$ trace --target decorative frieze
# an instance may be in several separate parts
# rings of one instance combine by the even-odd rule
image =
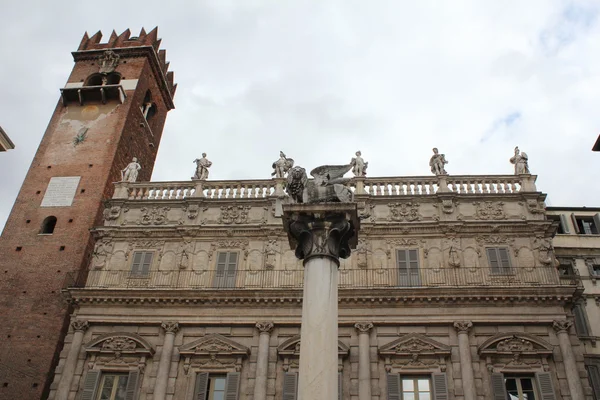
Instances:
[[[167,223],[167,213],[170,209],[170,207],[162,207],[155,206],[151,207],[144,207],[140,208],[141,218],[135,222],[139,225],[163,225]]]
[[[420,203],[414,202],[409,202],[405,203],[389,203],[388,205],[390,213],[388,217],[388,221],[403,221],[410,222],[422,220],[422,216],[419,212]]]
[[[248,223],[248,214],[251,207],[242,205],[231,205],[227,206],[221,206],[220,209],[221,213],[218,219],[218,223],[229,224],[243,224]]]
[[[475,202],[472,204],[476,206],[475,218],[482,220],[501,220],[506,218],[504,210],[504,202],[499,202],[485,201],[483,202]]]

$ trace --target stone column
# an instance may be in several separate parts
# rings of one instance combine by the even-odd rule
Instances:
[[[370,362],[371,364],[370,355],[370,342],[369,331],[373,328],[373,324],[369,322],[359,322],[354,325],[359,334],[359,364],[358,368],[359,390],[359,400],[371,400],[371,385]]]
[[[70,325],[73,330],[73,336],[67,357],[61,374],[61,378],[54,399],[66,399],[68,398],[79,354],[83,340],[84,332],[88,329],[89,325],[87,321],[81,320],[73,320]]]
[[[578,370],[571,344],[568,331],[572,325],[572,322],[565,320],[555,320],[553,322],[553,326],[559,340],[559,345],[562,356],[570,393],[573,400],[584,400],[585,397]]]
[[[266,400],[266,399],[268,368],[269,345],[270,337],[270,333],[275,325],[271,322],[256,322],[256,327],[259,331],[259,346],[258,350],[256,371],[254,391],[254,400]]]
[[[468,332],[473,326],[472,322],[468,321],[457,321],[453,324],[458,333],[459,355],[460,359],[462,383],[464,398],[466,400],[476,400],[476,395],[473,368],[470,348]]]
[[[352,203],[285,204],[283,223],[289,236],[291,248],[295,250],[297,258],[304,260],[304,281],[301,334],[298,400],[334,400],[338,398],[338,278],[339,257],[346,258],[350,256],[351,247],[356,247],[358,224],[356,204]]]
[[[166,394],[173,351],[175,335],[179,328],[179,324],[176,322],[162,322],[161,327],[165,330],[165,335],[155,383],[153,400],[162,400],[166,399]]]

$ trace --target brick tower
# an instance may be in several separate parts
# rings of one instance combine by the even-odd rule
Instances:
[[[75,64],[25,179],[0,240],[0,399],[34,399],[47,397],[66,330],[66,322],[71,311],[61,295],[61,289],[67,276],[87,268],[94,247],[88,230],[101,222],[104,200],[112,196],[113,182],[121,181],[121,170],[136,156],[141,167],[137,181],[150,180],[167,113],[174,108],[173,98],[176,87],[173,82],[173,73],[168,71],[165,50],[159,50],[160,41],[156,28],[147,34],[143,28],[138,37],[131,37],[129,29],[118,36],[114,30],[107,43],[101,43],[101,31],[90,37],[85,34],[77,51],[73,52]]]

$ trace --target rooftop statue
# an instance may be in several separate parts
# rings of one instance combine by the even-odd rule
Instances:
[[[353,193],[345,184],[351,179],[347,178],[343,178],[343,175],[352,169],[352,164],[347,165],[327,165],[318,167],[309,172],[314,179],[308,180],[305,169],[297,166],[290,169],[287,179],[286,191],[294,203],[299,203],[346,202],[353,202]]]
[[[141,168],[140,164],[137,162],[137,158],[133,156],[132,162],[127,165],[121,172],[122,177],[121,181],[124,182],[128,182],[133,183],[137,181],[138,173]]]
[[[356,157],[351,159],[350,165],[352,166],[352,171],[355,177],[362,177],[366,176],[366,171],[368,166],[368,162],[365,162],[361,155],[362,154],[360,150],[355,153]]]
[[[196,165],[196,170],[194,176],[190,179],[197,180],[205,180],[208,178],[209,172],[208,168],[212,167],[212,162],[206,158],[207,154],[202,152],[202,158],[193,161]]]
[[[437,148],[433,148],[434,153],[430,160],[429,165],[431,168],[431,172],[436,175],[446,175],[448,174],[444,167],[448,162],[445,158],[445,154],[439,154]]]
[[[274,170],[271,175],[277,178],[284,178],[286,173],[292,168],[294,164],[294,160],[290,158],[287,158],[285,154],[280,150],[280,158],[271,165]]]
[[[527,174],[531,174],[528,165],[528,155],[524,152],[520,152],[518,145],[514,150],[514,156],[510,158],[510,161],[513,165],[514,163],[515,175]]]

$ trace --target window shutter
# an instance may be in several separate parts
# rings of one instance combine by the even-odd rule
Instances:
[[[560,223],[562,227],[562,229],[565,234],[569,234],[570,232],[567,218],[566,217],[564,214],[560,214]]]
[[[447,383],[446,373],[432,373],[433,389],[434,394],[433,399],[436,400],[448,400],[448,396]]]
[[[130,372],[129,373],[128,380],[126,389],[125,400],[135,400],[137,399],[138,389],[139,371],[132,371]]]
[[[410,285],[413,286],[420,286],[420,279],[418,251],[417,249],[408,250],[409,259],[409,263]]]
[[[499,259],[502,271],[504,272],[508,272],[511,268],[510,259],[508,251],[506,248],[498,248]]]
[[[578,336],[589,336],[589,331],[586,317],[585,316],[585,311],[583,305],[577,304],[573,307],[572,311],[574,315],[575,319],[575,325],[576,331]]]
[[[133,260],[131,269],[131,273],[135,275],[140,274],[141,267],[143,255],[143,252],[134,252]]]
[[[397,259],[399,279],[399,286],[409,286],[409,272],[408,270],[409,266],[407,254],[407,250],[397,250]]]
[[[343,399],[342,392],[343,383],[342,378],[342,373],[340,372],[338,372],[338,400],[342,400]]]
[[[387,389],[388,395],[387,400],[401,400],[401,383],[399,374],[387,374]]]
[[[141,270],[140,274],[147,275],[149,273],[152,260],[153,256],[153,252],[144,252],[143,255],[144,256],[142,261]]]
[[[597,399],[600,399],[600,370],[598,366],[596,365],[588,365],[587,367],[589,380],[595,397],[593,398]]]
[[[204,400],[206,399],[208,383],[209,374],[204,372],[197,374],[195,384],[194,395],[193,400]]]
[[[234,252],[228,252],[228,259],[225,273],[226,277],[226,282],[225,287],[235,287],[235,282],[237,267],[238,253]]]
[[[551,376],[549,372],[537,372],[536,375],[536,380],[538,384],[539,390],[540,390],[541,400],[554,400],[556,399]]]
[[[238,396],[240,381],[240,373],[238,372],[227,373],[226,384],[225,400],[238,400]]]
[[[297,400],[297,373],[285,373],[283,383],[283,395],[282,400]]]
[[[499,373],[492,373],[491,378],[492,390],[493,396],[493,400],[506,400],[506,392],[505,387],[504,378],[503,374]]]
[[[498,256],[496,250],[496,248],[487,248],[486,250],[488,258],[489,265],[491,269],[492,273],[498,273],[500,269],[499,264]]]
[[[576,234],[580,234],[581,233],[574,213],[571,213],[571,219],[573,224],[574,230]]]
[[[595,227],[595,232],[592,233],[596,234],[600,234],[600,213],[596,213],[595,215],[594,213],[593,219]]]
[[[86,375],[83,387],[83,391],[82,393],[81,400],[94,400],[95,398],[96,392],[100,377],[100,371],[96,370],[89,370]]]

